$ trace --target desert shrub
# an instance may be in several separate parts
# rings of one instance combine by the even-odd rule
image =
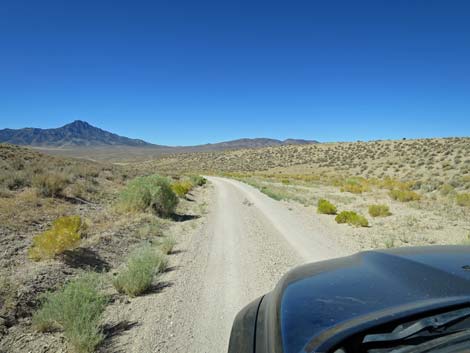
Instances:
[[[101,197],[102,195],[100,192],[101,189],[99,183],[94,179],[92,180],[81,180],[77,181],[70,185],[67,189],[67,195],[74,197],[83,199],[87,200],[92,199],[96,197]]]
[[[7,188],[5,187],[0,185],[0,198],[10,198],[14,196],[14,193]]]
[[[365,192],[370,190],[366,180],[361,178],[348,178],[343,184],[340,189],[341,192],[348,192],[358,194]]]
[[[196,186],[202,186],[206,184],[207,180],[207,179],[199,175],[191,175],[190,178],[191,183]]]
[[[76,182],[69,187],[69,195],[73,197],[78,198],[85,199],[86,197],[86,186],[82,183],[80,182]]]
[[[456,201],[459,206],[468,207],[470,207],[470,193],[461,193],[456,195]]]
[[[148,184],[143,177],[139,177],[129,182],[124,190],[120,193],[120,205],[124,210],[137,212],[140,211],[146,211],[150,207],[152,200],[152,194],[150,188]]]
[[[14,170],[23,170],[25,167],[25,161],[19,158],[20,159],[15,159],[11,161],[11,166],[13,169]]]
[[[157,236],[162,236],[162,226],[159,222],[155,221],[151,221],[142,225],[138,230],[138,235],[142,238],[147,238]]]
[[[100,291],[101,281],[97,274],[88,273],[64,285],[63,288],[55,292],[50,292],[43,296],[41,308],[33,315],[33,324],[39,331],[48,331],[54,329],[59,329],[63,330],[65,336],[73,348],[76,353],[85,353],[94,352],[95,349],[104,338],[100,324],[101,318],[108,300]]]
[[[63,191],[69,182],[68,178],[64,174],[58,173],[49,173],[45,174],[39,174],[34,177],[32,182],[34,187],[36,187],[38,191],[42,196],[47,197],[57,197],[62,196]]]
[[[364,216],[360,215],[353,211],[343,211],[335,217],[335,221],[340,224],[346,223],[353,226],[360,227],[368,227],[368,222],[366,218]]]
[[[409,190],[402,190],[394,189],[389,192],[389,196],[394,200],[396,200],[402,202],[416,201],[420,200],[421,196],[417,193],[413,191]]]
[[[14,173],[10,173],[5,176],[4,183],[9,190],[18,190],[31,185],[31,181],[26,174],[27,173],[21,172],[12,172]]]
[[[321,214],[325,214],[334,215],[337,213],[337,209],[336,206],[329,202],[329,201],[325,199],[321,199],[318,201],[317,208],[317,212]]]
[[[171,253],[173,249],[176,244],[176,240],[172,237],[170,236],[166,236],[168,237],[163,238],[159,245],[160,250],[165,254],[171,254]]]
[[[454,187],[452,185],[448,184],[444,184],[440,187],[440,191],[439,189],[441,195],[446,196],[453,193],[454,191]]]
[[[166,217],[171,215],[175,210],[178,203],[178,198],[175,193],[171,190],[170,184],[166,179],[162,178],[155,179],[155,183],[159,188],[155,188],[152,194],[152,198],[151,207],[154,212],[159,215]]]
[[[50,229],[34,237],[32,246],[29,250],[29,257],[33,260],[37,261],[51,258],[68,250],[75,248],[79,243],[85,228],[84,224],[79,216],[67,216],[59,218],[55,221]]]
[[[394,248],[395,246],[395,238],[391,237],[390,237],[386,239],[384,244],[386,248]]]
[[[369,205],[368,209],[369,213],[372,217],[384,217],[389,216],[392,214],[391,213],[388,206],[383,204],[377,204],[375,205]]]
[[[379,187],[386,189],[392,190],[396,189],[401,190],[408,190],[412,188],[415,184],[415,182],[411,182],[411,181],[407,182],[403,182],[393,179],[389,177],[387,177],[378,183]]]
[[[286,198],[285,195],[280,192],[277,191],[272,189],[272,188],[265,186],[261,186],[260,191],[269,197],[277,201],[280,201]]]
[[[138,177],[132,180],[121,193],[119,202],[120,208],[126,211],[141,212],[150,209],[160,216],[168,216],[173,213],[178,203],[178,198],[171,188],[170,183],[168,179],[157,175],[150,175],[152,176]]]
[[[193,185],[191,182],[187,181],[178,181],[171,184],[171,188],[175,194],[179,197],[185,197],[187,193],[189,193],[193,187]]]
[[[130,255],[125,268],[117,276],[113,281],[114,286],[118,292],[127,294],[132,297],[138,296],[146,291],[151,285],[155,275],[160,271],[163,271],[166,265],[166,259],[164,253],[162,253],[149,245],[138,249]]]
[[[437,190],[440,190],[442,182],[441,181],[430,178],[420,183],[420,189],[425,192],[433,192]]]
[[[341,192],[348,192],[356,194],[360,194],[363,192],[368,191],[368,188],[363,185],[359,184],[344,184],[340,189]]]

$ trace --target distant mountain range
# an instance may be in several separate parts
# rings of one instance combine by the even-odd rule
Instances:
[[[165,149],[168,153],[172,150],[193,151],[207,151],[250,148],[298,144],[299,145],[317,143],[317,141],[294,139],[281,140],[264,138],[241,139],[217,143],[194,146],[175,147],[163,146],[149,143],[139,139],[133,139],[121,136],[95,127],[84,121],[78,120],[58,128],[46,129],[34,128],[12,129],[6,129],[0,130],[0,143],[7,143],[45,148],[50,147],[60,148],[75,147],[87,147],[120,146]]]
[[[24,145],[40,147],[56,147],[79,146],[92,146],[115,145],[141,147],[150,146],[156,146],[141,140],[124,137],[109,132],[93,126],[83,121],[78,120],[58,128],[45,129],[35,128],[11,129],[6,129],[0,130],[0,142],[5,142],[18,145]]]
[[[291,145],[302,145],[306,144],[319,143],[316,141],[305,140],[299,139],[291,139],[281,140],[265,138],[244,138],[240,139],[216,143],[212,143],[201,145],[189,147],[183,147],[181,148],[187,148],[210,151],[215,150],[242,149],[245,148],[259,148],[272,146]]]

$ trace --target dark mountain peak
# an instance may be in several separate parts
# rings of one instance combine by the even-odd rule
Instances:
[[[93,126],[87,122],[82,120],[76,120],[71,123],[65,125],[57,129],[63,129],[61,130],[68,131],[78,133],[85,133],[102,132],[107,133],[107,132],[94,126]]]
[[[22,145],[41,146],[46,147],[50,146],[54,147],[75,146],[103,146],[110,145],[133,146],[138,147],[157,146],[138,139],[133,139],[121,136],[101,129],[93,126],[87,122],[82,120],[76,120],[59,128],[47,129],[28,128],[13,130],[15,129],[6,129],[0,130],[0,142],[5,142],[13,144]]]
[[[86,128],[95,128],[87,122],[82,120],[76,120],[71,123],[64,125],[63,128],[65,127],[69,127]]]

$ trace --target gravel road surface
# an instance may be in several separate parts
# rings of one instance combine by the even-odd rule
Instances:
[[[182,239],[172,260],[173,270],[161,277],[162,288],[159,293],[138,298],[130,305],[127,312],[123,309],[122,317],[129,323],[139,322],[114,342],[113,350],[138,353],[163,352],[217,353],[226,352],[231,326],[236,313],[245,305],[272,289],[282,275],[296,265],[340,256],[345,254],[331,238],[322,234],[320,227],[292,212],[286,204],[271,199],[254,188],[238,181],[216,177],[208,177],[210,184],[206,196],[209,207],[205,222],[192,235]]]

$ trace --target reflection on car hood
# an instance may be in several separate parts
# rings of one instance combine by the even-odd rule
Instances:
[[[403,248],[391,250],[363,252],[348,257],[302,266],[286,274],[273,292],[280,308],[278,314],[284,353],[308,352],[318,347],[316,339],[329,330],[346,322],[373,313],[377,313],[395,307],[403,308],[455,298],[470,297],[470,246],[432,246],[416,248]]]

